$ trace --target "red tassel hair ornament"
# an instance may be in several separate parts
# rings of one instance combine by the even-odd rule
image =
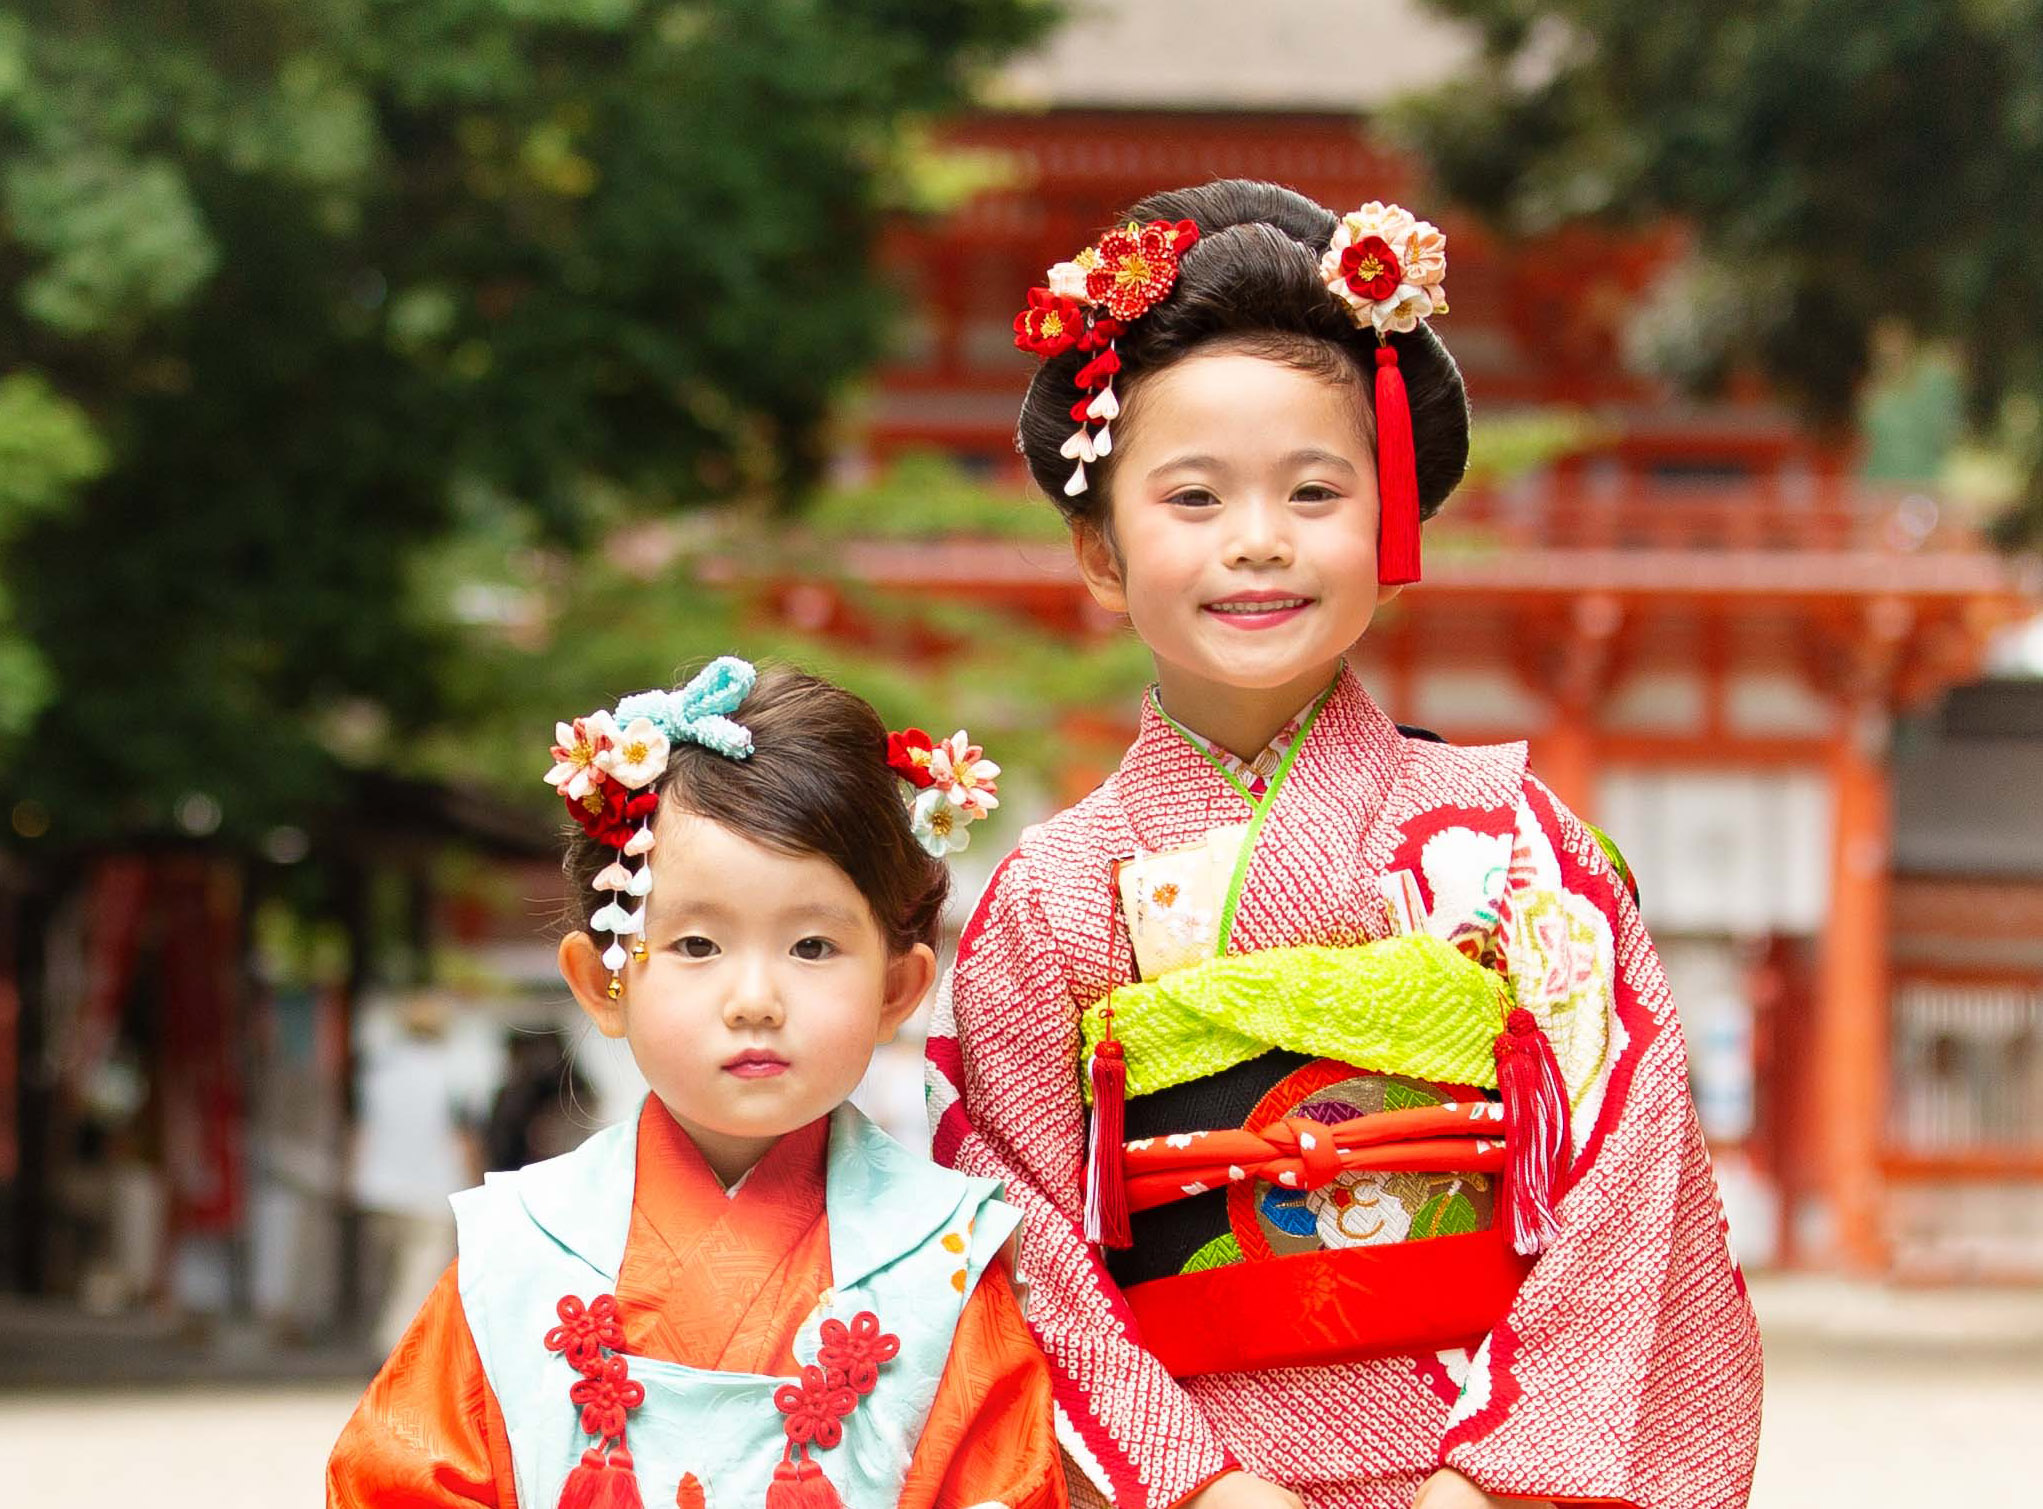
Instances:
[[[1379,502],[1378,573],[1381,585],[1403,585],[1421,580],[1420,513],[1412,421],[1407,390],[1399,367],[1396,349],[1386,341],[1377,348],[1374,400]]]
[[[1132,1246],[1124,1165],[1126,1063],[1122,1044],[1112,1036],[1112,1012],[1106,1011],[1107,1036],[1095,1046],[1091,1057],[1090,1076],[1093,1093],[1093,1114],[1087,1160],[1084,1223],[1087,1242],[1114,1249]]]
[[[1530,1010],[1514,1008],[1494,1046],[1506,1133],[1506,1172],[1500,1191],[1500,1218],[1507,1224],[1516,1253],[1530,1257],[1549,1246],[1558,1233],[1556,1207],[1571,1156],[1570,1111],[1566,1084],[1549,1041]]]

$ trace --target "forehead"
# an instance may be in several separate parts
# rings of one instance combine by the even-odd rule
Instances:
[[[784,912],[800,908],[826,907],[866,916],[870,910],[851,878],[829,860],[814,854],[790,854],[755,841],[737,829],[663,802],[655,827],[657,843],[651,855],[655,880],[649,903],[656,914],[691,903],[719,902],[757,912]]]
[[[1121,437],[1125,464],[1131,452],[1153,453],[1199,441],[1203,450],[1217,445],[1248,454],[1283,454],[1306,447],[1348,453],[1367,451],[1365,389],[1361,381],[1335,381],[1268,358],[1236,352],[1216,352],[1188,356],[1142,378],[1132,412]]]

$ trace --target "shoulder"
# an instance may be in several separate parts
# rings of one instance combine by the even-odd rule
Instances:
[[[1519,807],[1519,846],[1544,850],[1569,888],[1592,892],[1623,892],[1634,908],[1639,902],[1639,889],[1633,872],[1614,837],[1575,812],[1529,768],[1524,775]]]
[[[1027,873],[1045,881],[1063,880],[1097,868],[1104,860],[1124,852],[1133,840],[1117,789],[1120,777],[1116,774],[1080,801],[1023,830],[1016,852],[1023,861]]]
[[[1528,773],[1527,745],[1523,740],[1481,746],[1452,743],[1429,730],[1399,725],[1398,732],[1402,736],[1406,780],[1416,780],[1446,802],[1515,802]]]

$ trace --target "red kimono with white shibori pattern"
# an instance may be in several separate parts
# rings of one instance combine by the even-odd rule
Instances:
[[[1744,1504],[1754,1468],[1762,1385],[1758,1339],[1688,1090],[1685,1050],[1664,974],[1631,899],[1589,829],[1526,770],[1523,744],[1468,749],[1404,736],[1344,669],[1260,811],[1147,699],[1140,734],[1116,773],[1083,803],[1030,830],[996,873],[964,935],[928,1046],[935,1156],[963,1170],[1001,1178],[1026,1217],[1020,1267],[1031,1288],[1027,1319],[1051,1359],[1060,1439],[1073,1465],[1120,1509],[1164,1509],[1236,1464],[1329,1509],[1404,1507],[1428,1473],[1448,1464],[1495,1494],[1676,1509]],[[1560,1228],[1479,1350],[1174,1378],[1141,1340],[1126,1300],[1081,1232],[1086,1115],[1080,1086],[1080,1014],[1136,974],[1112,879],[1117,860],[1188,847],[1247,818],[1250,850],[1223,947],[1230,953],[1296,944],[1359,946],[1390,931],[1378,878],[1403,870],[1418,878],[1428,928],[1501,971],[1553,1041],[1573,1101],[1573,1164],[1558,1211]]]

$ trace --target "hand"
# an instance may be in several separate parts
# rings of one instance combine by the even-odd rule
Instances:
[[[1441,1468],[1425,1481],[1413,1503],[1413,1509],[1508,1509],[1555,1509],[1550,1501],[1494,1496],[1486,1493],[1467,1478],[1452,1469]]]
[[[1215,1479],[1202,1489],[1180,1502],[1176,1509],[1304,1509],[1302,1500],[1294,1493],[1276,1484],[1242,1471],[1233,1471]]]

